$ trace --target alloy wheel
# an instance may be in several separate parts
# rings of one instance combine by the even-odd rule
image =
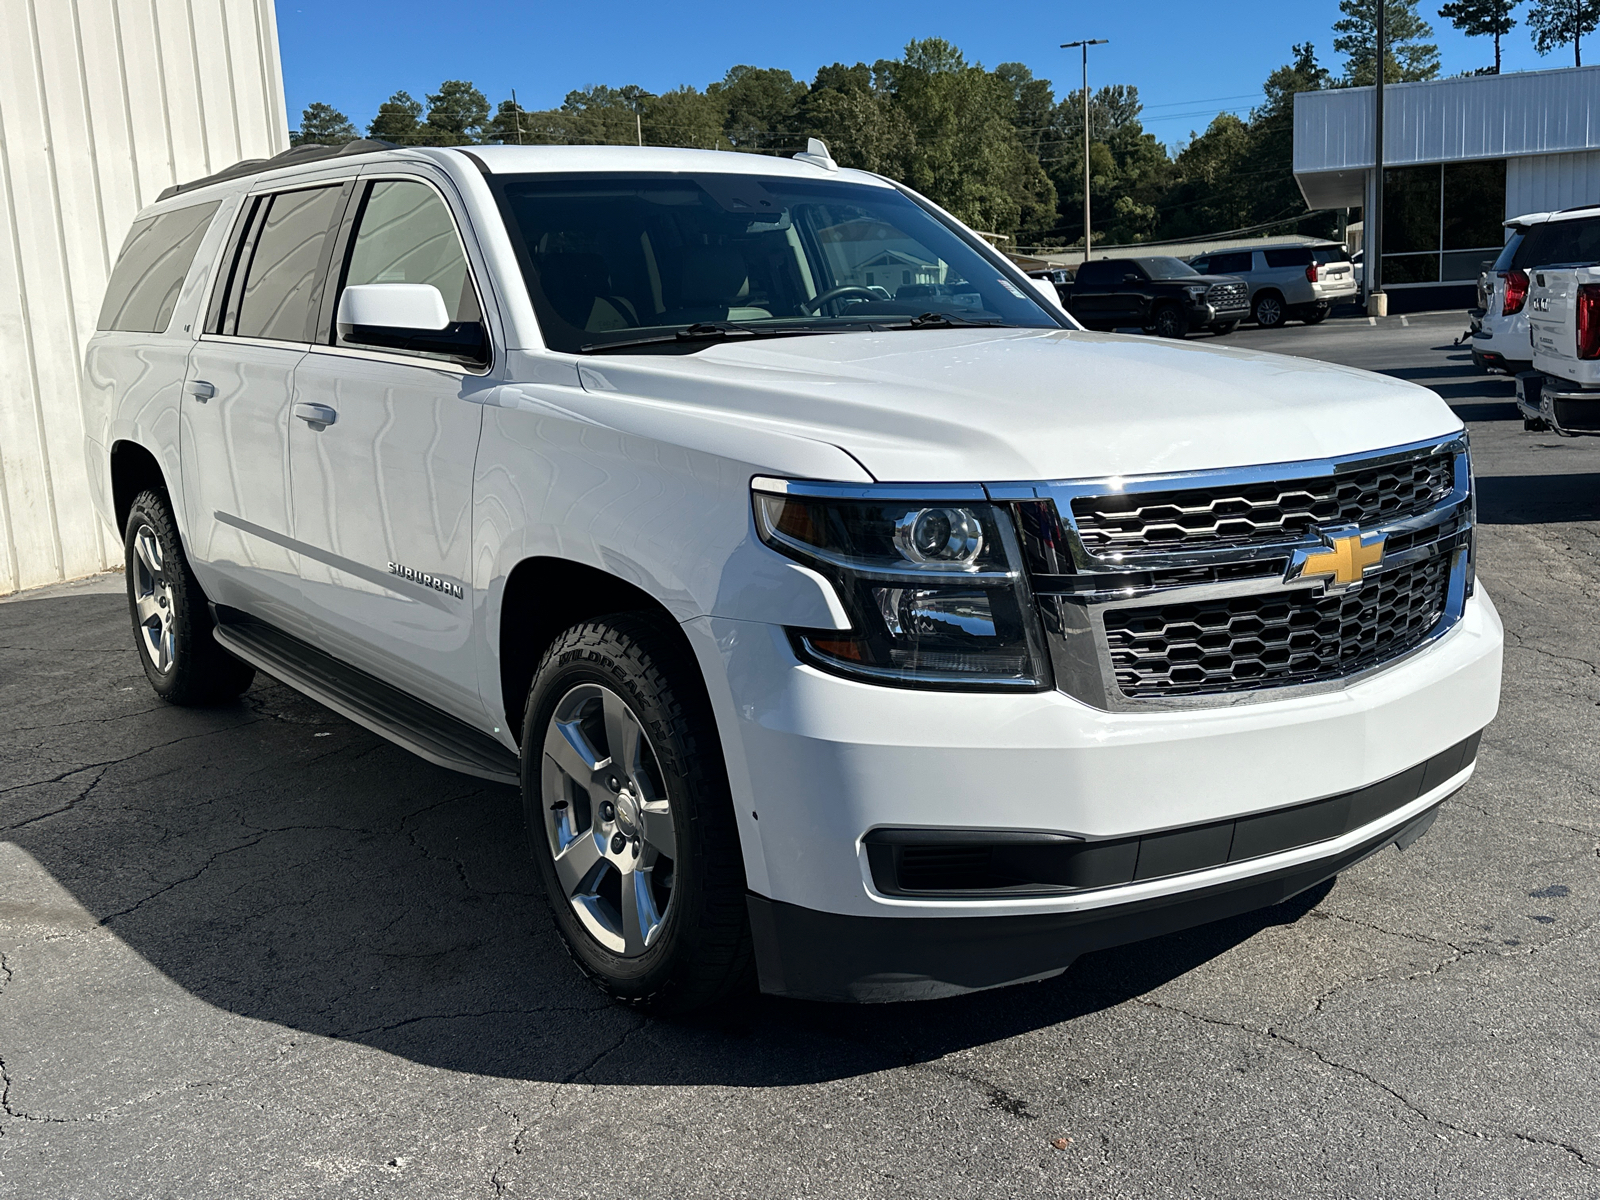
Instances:
[[[1268,328],[1274,327],[1281,323],[1283,316],[1282,304],[1274,297],[1268,296],[1260,299],[1257,303],[1255,313],[1257,322],[1261,327]]]
[[[544,738],[541,783],[545,830],[560,890],[585,930],[605,949],[629,959],[643,955],[657,939],[670,911],[677,851],[672,809],[660,764],[638,717],[621,695],[599,684],[585,683],[571,688],[554,707]]]
[[[175,619],[174,598],[159,540],[152,526],[143,525],[134,536],[133,579],[135,610],[140,642],[157,672],[167,675],[175,664]]]

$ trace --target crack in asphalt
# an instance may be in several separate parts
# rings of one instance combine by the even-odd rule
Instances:
[[[1363,1081],[1386,1094],[1421,1120],[1462,1135],[1485,1140],[1514,1140],[1563,1151],[1590,1170],[1600,1171],[1600,1163],[1594,1162],[1578,1147],[1554,1138],[1547,1138],[1512,1130],[1485,1132],[1459,1125],[1431,1112],[1393,1086],[1356,1066],[1335,1059],[1320,1050],[1273,1027],[1259,1028],[1198,1013],[1179,1006],[1145,998],[1137,998],[1133,1001],[1143,1007],[1215,1026],[1235,1029],[1266,1040],[1266,1044],[1289,1047],[1332,1069]]]

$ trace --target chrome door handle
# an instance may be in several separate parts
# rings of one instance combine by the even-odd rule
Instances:
[[[336,422],[337,415],[336,410],[329,406],[321,404],[302,402],[296,402],[293,409],[294,416],[313,425],[330,425]]]
[[[211,383],[201,380],[190,380],[185,385],[185,392],[203,403],[215,395],[216,388]]]

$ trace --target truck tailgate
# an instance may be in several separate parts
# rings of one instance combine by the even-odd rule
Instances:
[[[1587,384],[1600,383],[1600,360],[1579,360],[1577,353],[1577,296],[1580,285],[1600,282],[1600,267],[1536,268],[1532,273],[1527,306],[1535,369],[1557,377]]]

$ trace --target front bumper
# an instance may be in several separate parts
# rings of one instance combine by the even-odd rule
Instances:
[[[1285,861],[1237,878],[1199,877],[1183,892],[1126,899],[1116,905],[1065,912],[960,918],[840,916],[749,895],[748,902],[761,989],[766,993],[813,1000],[884,1002],[938,998],[1060,975],[1082,954],[1174,932],[1280,903],[1344,871],[1392,843],[1405,849],[1432,826],[1442,800],[1461,786],[1471,774],[1471,764],[1395,816],[1337,840],[1322,843],[1308,861]],[[1458,760],[1469,750],[1456,747]]]
[[[1249,316],[1249,309],[1247,304],[1234,307],[1218,307],[1205,302],[1186,304],[1186,314],[1192,326],[1203,327],[1243,321]]]

